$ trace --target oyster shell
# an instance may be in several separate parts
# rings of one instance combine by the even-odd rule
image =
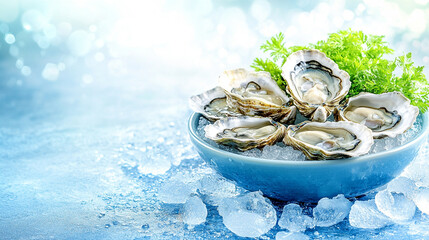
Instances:
[[[366,126],[372,130],[372,134],[374,138],[393,137],[403,133],[411,127],[415,121],[419,113],[419,108],[410,105],[410,100],[405,97],[401,92],[391,92],[381,94],[361,93],[359,95],[349,98],[343,105],[338,107],[335,112],[335,117],[337,121],[350,121],[362,124]]]
[[[192,96],[189,101],[189,105],[193,111],[201,113],[204,116],[211,121],[215,121],[225,117],[239,116],[243,115],[235,108],[231,107],[227,105],[225,91],[220,87],[216,87],[201,94]]]
[[[368,153],[374,141],[372,137],[371,130],[364,126],[363,125],[351,122],[323,122],[325,123],[305,121],[297,125],[292,125],[288,127],[284,140],[285,145],[289,145],[303,152],[309,160],[324,159],[334,159],[359,156]]]
[[[282,124],[276,122],[269,118],[252,117],[246,116],[239,117],[230,117],[221,119],[212,124],[205,127],[205,136],[208,138],[213,140],[218,143],[235,147],[242,151],[245,151],[250,149],[267,145],[272,145],[284,136],[286,129]]]
[[[227,102],[232,107],[236,107],[242,114],[250,116],[256,116],[269,117],[282,123],[291,123],[295,120],[296,114],[296,106],[289,106],[289,99],[284,92],[271,77],[270,73],[261,71],[262,72],[250,72],[240,68],[240,69],[225,71],[219,78],[219,86],[223,88],[227,96]]]
[[[338,65],[330,59],[323,53],[317,50],[302,50],[294,53],[289,56],[282,68],[282,76],[288,82],[287,91],[292,97],[294,103],[303,116],[309,117],[313,121],[324,122],[328,118],[339,103],[347,94],[351,85],[349,73],[339,69]]]

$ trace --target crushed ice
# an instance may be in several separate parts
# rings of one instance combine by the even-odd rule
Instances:
[[[227,151],[246,156],[259,158],[270,159],[293,161],[305,161],[306,159],[304,155],[301,151],[297,150],[290,146],[286,146],[283,142],[279,142],[274,145],[270,146],[266,146],[260,150],[256,148],[243,152],[231,147],[218,144],[211,140],[205,137],[204,127],[211,124],[206,118],[200,117],[198,126],[197,127],[197,132],[201,138],[202,138],[211,145],[213,146]],[[408,131],[393,138],[374,139],[374,144],[369,152],[369,154],[381,152],[393,149],[402,145],[410,141],[415,138],[417,134],[421,131],[422,125],[422,118],[418,117],[412,127]],[[303,119],[297,117],[296,123],[303,120]]]

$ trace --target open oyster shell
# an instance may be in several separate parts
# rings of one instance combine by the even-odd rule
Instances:
[[[216,87],[201,94],[192,96],[189,100],[189,105],[193,111],[201,113],[204,116],[211,121],[215,121],[225,117],[241,116],[242,114],[235,108],[228,106],[226,99],[227,99],[224,90],[220,87]]]
[[[282,124],[276,122],[269,118],[252,117],[246,116],[242,116],[240,117],[230,117],[221,119],[212,124],[205,127],[205,136],[210,139],[211,139],[220,144],[232,146],[237,148],[242,151],[245,151],[250,149],[267,145],[272,145],[284,136],[286,129]]]
[[[223,88],[227,96],[227,102],[232,107],[236,107],[242,114],[250,116],[256,116],[269,117],[282,123],[290,123],[294,122],[296,115],[296,106],[289,106],[289,100],[285,93],[271,77],[270,73],[261,71],[262,72],[250,72],[240,68],[240,69],[225,71],[219,78],[219,86]]]
[[[294,53],[289,56],[282,68],[282,76],[288,82],[287,91],[292,97],[294,103],[303,116],[309,117],[311,121],[325,122],[335,108],[339,103],[347,94],[351,85],[349,73],[339,69],[338,65],[330,59],[323,53],[317,50],[302,50]]]
[[[368,153],[374,142],[372,135],[371,130],[364,126],[363,125],[351,122],[323,122],[325,123],[305,121],[297,125],[292,125],[288,127],[284,140],[285,145],[289,145],[303,152],[309,160],[326,159],[334,159],[359,156]]]
[[[361,93],[359,95],[349,98],[343,105],[338,107],[335,112],[335,117],[337,121],[350,121],[362,124],[366,126],[372,130],[373,138],[394,137],[408,130],[414,123],[419,113],[419,108],[410,105],[410,100],[404,96],[401,92],[391,92],[381,94]]]

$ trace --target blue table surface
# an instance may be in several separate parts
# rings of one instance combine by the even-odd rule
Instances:
[[[94,3],[88,3],[88,7],[70,4],[62,7],[51,0],[39,5],[22,3],[13,20],[9,20],[15,3],[0,3],[0,8],[9,10],[10,15],[0,12],[0,239],[241,239],[225,227],[215,207],[208,205],[207,222],[192,229],[183,224],[180,207],[163,204],[156,198],[161,185],[174,178],[194,181],[202,176],[213,175],[214,171],[199,157],[189,141],[186,124],[191,112],[188,106],[188,98],[216,85],[217,76],[224,69],[250,66],[253,58],[263,54],[257,47],[276,30],[288,31],[291,42],[312,41],[326,37],[329,32],[359,25],[374,32],[371,20],[378,21],[387,28],[388,39],[398,51],[413,51],[417,63],[421,65],[429,62],[428,31],[404,26],[387,25],[386,21],[374,12],[385,7],[366,3],[322,2],[313,7],[310,1],[282,4],[276,1],[268,4],[272,16],[257,15],[260,8],[233,1],[211,2],[195,11],[189,2],[154,5],[147,8],[129,3],[115,5],[107,4],[105,13]],[[429,239],[429,216],[418,211],[412,221],[375,230],[364,230],[351,227],[346,220],[332,227],[307,230],[305,234],[315,239]],[[308,13],[315,18],[326,19],[330,12],[341,12],[341,26],[330,25],[311,35],[311,30],[302,30],[308,37],[299,36],[299,30],[290,27],[295,23],[300,28],[318,21],[300,22]],[[49,27],[37,30],[35,25],[28,31],[22,16],[32,9],[51,17],[43,18],[56,28],[57,38],[49,38]],[[399,2],[386,5],[388,9],[402,9],[406,17],[421,14],[416,9],[429,9],[427,5],[411,4],[406,7]],[[424,156],[409,169],[419,171],[418,179],[429,179],[428,164]],[[132,24],[142,11],[149,14],[152,10],[170,16],[165,22],[155,14],[141,21],[142,26]],[[269,239],[282,229],[277,226],[260,238]],[[272,201],[279,217],[284,202]],[[257,27],[263,23],[275,29]],[[347,9],[353,13],[353,19],[349,20]],[[152,16],[159,25],[150,25]],[[174,37],[163,33],[166,28]],[[14,34],[14,41],[9,37],[8,33]],[[234,30],[243,29],[238,35]],[[267,10],[265,1],[260,1]],[[244,34],[247,40],[239,38]],[[373,198],[374,193],[365,197]]]

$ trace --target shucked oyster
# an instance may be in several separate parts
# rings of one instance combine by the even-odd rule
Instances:
[[[338,65],[330,59],[323,53],[317,50],[301,50],[290,55],[283,66],[282,71],[282,76],[288,82],[287,91],[292,97],[294,103],[303,116],[309,117],[312,121],[325,122],[335,108],[339,103],[347,94],[351,85],[350,81],[350,77],[348,73],[339,69]]]
[[[284,136],[286,130],[285,126],[274,121],[268,118],[242,116],[240,117],[234,117],[224,118],[215,122],[215,123],[205,127],[205,136],[213,140],[218,143],[235,147],[242,151],[245,151],[257,147],[262,147],[266,145],[272,145]]]
[[[231,107],[235,107],[243,114],[250,116],[258,116],[269,117],[282,123],[290,123],[294,121],[296,116],[296,106],[289,106],[289,100],[285,93],[271,77],[271,75],[267,72],[249,72],[244,69],[237,69],[235,70],[226,71],[219,77],[219,86],[223,88],[227,96],[227,102]]]
[[[231,107],[227,105],[225,93],[223,89],[219,87],[214,88],[209,90],[201,94],[192,96],[190,99],[189,104],[192,110],[200,113],[210,120],[215,121],[225,117],[239,116],[241,115],[236,108]]]
[[[292,146],[296,149],[300,150],[305,154],[307,158],[312,160],[321,159],[334,159],[359,156],[368,153],[373,144],[372,131],[363,125],[351,122],[325,122],[323,123],[306,121],[297,125],[292,125],[288,127],[284,140],[284,144]]]
[[[350,121],[362,124],[371,129],[374,138],[390,137],[394,137],[399,134],[403,133],[412,126],[419,112],[418,108],[410,105],[410,100],[405,97],[401,92],[390,92],[381,94],[362,93],[354,97],[349,98],[342,106],[338,107],[335,113],[336,120],[341,121]]]

